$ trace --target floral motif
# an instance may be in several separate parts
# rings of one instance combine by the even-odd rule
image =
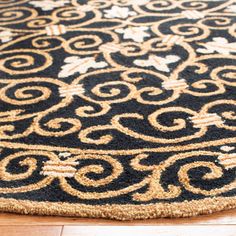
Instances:
[[[72,75],[78,72],[81,74],[85,73],[91,68],[103,68],[107,66],[107,63],[105,62],[96,62],[95,58],[93,57],[79,58],[81,57],[75,56],[70,56],[72,57],[67,57],[64,61],[66,64],[61,67],[62,70],[60,72],[58,76],[60,78],[67,77]]]
[[[177,56],[173,55],[169,55],[165,57],[159,57],[154,55],[150,55],[147,60],[140,60],[138,59],[134,61],[134,65],[135,64],[141,67],[148,67],[152,66],[156,69],[160,71],[169,72],[170,72],[170,70],[168,66],[170,64],[178,61],[181,59]]]
[[[149,28],[145,26],[141,26],[139,27],[130,27],[123,29],[125,28],[116,29],[115,32],[123,34],[123,38],[126,39],[131,39],[135,41],[140,43],[144,41],[144,38],[149,37],[150,37],[150,34],[147,32],[146,32]]]
[[[71,1],[67,0],[56,0],[58,1],[52,0],[36,0],[28,2],[36,7],[38,7],[45,11],[53,10],[55,8],[63,7],[63,6]]]
[[[122,18],[124,19],[128,17],[129,16],[133,16],[137,15],[137,13],[133,11],[129,11],[131,10],[127,7],[124,7],[114,6],[112,8],[104,11],[106,14],[104,16],[107,18]]]
[[[212,53],[216,52],[221,54],[228,55],[231,53],[236,53],[236,43],[229,43],[227,39],[222,37],[217,37],[213,38],[213,41],[205,43],[199,43],[199,45],[201,45],[205,47],[206,48],[201,48],[197,49],[197,53],[198,52],[206,54]]]

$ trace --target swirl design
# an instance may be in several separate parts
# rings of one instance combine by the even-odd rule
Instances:
[[[191,204],[209,199],[223,199],[235,197],[236,139],[236,97],[235,93],[236,81],[236,22],[236,0],[207,1],[185,0],[89,0],[85,1],[67,0],[54,1],[24,0],[0,0],[0,186],[0,199],[9,199],[28,200],[32,202],[58,202],[87,205],[95,209],[98,205],[109,206],[119,205],[140,206],[146,209],[149,204],[158,204],[156,210],[168,203],[171,207],[178,203]],[[154,217],[145,213],[139,213],[142,218]],[[119,212],[114,212],[115,217],[119,218]],[[166,212],[168,216],[178,214]]]

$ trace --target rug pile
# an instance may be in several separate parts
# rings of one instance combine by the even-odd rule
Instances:
[[[236,24],[236,0],[77,0],[0,0],[0,203],[0,211],[28,214],[53,215],[106,218],[122,220],[142,219],[164,217],[184,217],[210,213],[236,207]]]

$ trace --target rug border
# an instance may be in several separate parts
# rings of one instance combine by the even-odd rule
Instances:
[[[20,200],[12,198],[0,198],[0,212],[5,212],[22,214],[56,216],[68,216],[88,218],[101,218],[119,220],[132,220],[164,218],[172,218],[189,217],[206,214],[210,214],[214,212],[236,208],[236,196],[232,197],[210,197],[199,200],[192,200],[190,201],[186,200],[182,202],[164,203],[132,205],[133,204],[120,204],[92,205],[73,203],[40,201]],[[103,154],[105,153],[119,155],[124,155],[124,150],[117,150],[115,154],[109,150],[86,150],[62,147],[54,147],[30,145],[26,145],[18,143],[4,142],[0,141],[0,147],[4,148],[32,150],[59,151],[69,151],[74,154],[89,153]],[[221,139],[211,142],[212,146],[217,146],[236,141],[236,137],[233,138]],[[158,152],[167,151],[167,147],[163,150],[155,149],[144,150],[151,152]],[[139,148],[138,150],[130,150],[136,154],[142,152]],[[202,142],[201,145],[209,144],[209,142]],[[199,148],[198,143],[196,148],[189,148],[192,150]],[[181,147],[179,146],[173,147],[178,149]]]
[[[225,210],[236,208],[236,197],[214,197],[200,200],[182,201],[184,202],[165,203],[134,205],[129,204],[125,205],[120,204],[100,205],[102,206],[71,203],[55,202],[39,202],[27,200],[18,200],[10,198],[8,199],[4,198],[0,198],[0,211],[3,212],[31,215],[63,216],[69,216],[85,218],[98,218],[118,220],[138,220],[145,219],[190,217],[199,215],[208,214]]]

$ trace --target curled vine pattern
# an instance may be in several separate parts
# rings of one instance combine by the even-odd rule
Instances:
[[[236,0],[172,0],[168,1],[151,0],[0,0],[0,145],[2,149],[0,164],[0,196],[33,200],[38,199],[33,193],[40,193],[42,201],[61,201],[56,198],[45,199],[41,193],[46,190],[53,193],[53,186],[63,193],[64,198],[71,202],[91,204],[133,204],[159,203],[164,200],[171,202],[187,200],[199,200],[203,198],[235,195],[236,185],[235,175],[236,159],[236,94]]]

